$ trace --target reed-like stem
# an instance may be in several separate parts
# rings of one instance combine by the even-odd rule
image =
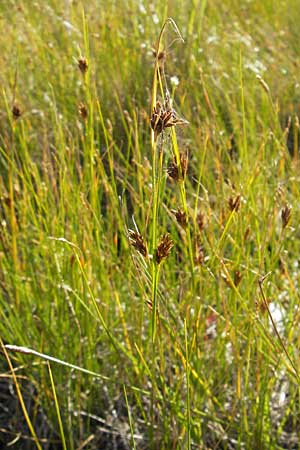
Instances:
[[[192,242],[191,235],[191,231],[189,221],[187,224],[186,231],[188,250],[190,269],[191,274],[192,286],[193,292],[195,288],[194,265],[194,259]],[[185,186],[184,177],[180,177],[179,182],[180,197],[183,211],[188,218],[188,208],[187,203]],[[171,133],[173,149],[176,161],[176,165],[180,168],[179,169],[181,173],[181,167],[180,154],[177,139],[176,133],[175,129],[172,129]]]
[[[151,129],[151,139],[152,161],[152,190],[153,194],[152,199],[152,237],[150,249],[152,256],[152,291],[151,295],[152,311],[151,332],[153,344],[155,342],[158,302],[157,303],[158,294],[159,266],[155,259],[155,253],[157,245],[157,235],[159,206],[159,201],[161,190],[163,154],[163,139],[161,138],[158,156],[158,135],[152,127]],[[164,23],[159,35],[156,48],[156,55],[153,79],[152,87],[151,110],[151,115],[155,107],[157,100],[157,91],[159,85],[161,92],[163,98],[164,96],[162,81],[159,70],[159,56],[162,45],[162,41],[167,25],[171,25],[179,37],[179,39],[182,39],[179,31],[173,19],[168,18]]]

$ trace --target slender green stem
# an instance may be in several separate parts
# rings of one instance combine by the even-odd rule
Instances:
[[[190,450],[191,448],[191,418],[190,397],[190,373],[189,354],[188,343],[187,328],[187,324],[185,319],[184,324],[185,340],[185,344],[186,374],[186,388],[187,392],[186,399],[186,413],[187,435],[187,449]]]
[[[187,241],[188,245],[188,251],[192,284],[193,292],[195,289],[194,265],[193,247],[192,244],[190,224],[188,223],[186,230]],[[181,202],[183,210],[188,218],[188,208],[187,203],[185,186],[184,179],[180,179],[179,184]],[[181,163],[180,162],[180,156],[175,129],[172,129],[171,135],[172,139],[173,148],[177,166],[180,167]]]
[[[155,381],[156,369],[155,358],[156,344],[155,346],[158,305],[158,287],[160,266],[155,259],[155,255],[157,244],[158,212],[159,214],[159,201],[161,194],[162,168],[163,154],[163,140],[161,140],[161,146],[159,150],[159,160],[157,153],[157,135],[152,128],[151,131],[152,170],[152,237],[150,249],[152,256],[152,279],[151,298],[152,308],[151,329],[152,351],[152,380]],[[175,22],[171,19],[167,19],[164,24],[161,30],[156,47],[156,58],[154,70],[152,89],[151,110],[151,115],[156,104],[157,98],[157,89],[159,84],[163,96],[163,90],[161,77],[159,75],[159,54],[163,35],[166,27],[169,23],[178,31],[179,37],[180,35]],[[154,416],[155,394],[154,382],[152,386],[151,405],[151,415],[152,429],[151,433],[153,434],[155,418]],[[151,437],[151,441],[154,442],[153,435]]]
[[[155,252],[157,244],[157,229],[158,207],[159,190],[157,168],[157,150],[156,141],[154,139],[152,153],[153,151],[152,168],[152,179],[153,197],[152,201],[153,205],[152,214],[152,240],[151,244],[152,264],[152,291],[151,295],[152,311],[152,318],[151,329],[152,341],[154,344],[156,332],[157,310],[157,295],[159,271],[158,265],[156,264],[155,257]]]
[[[52,391],[54,399],[55,407],[59,426],[60,434],[62,442],[63,450],[67,450],[66,442],[65,437],[62,420],[58,401],[56,393],[55,385],[52,373],[51,367],[49,361],[47,361],[47,365],[51,384]]]
[[[159,272],[160,266],[155,263],[155,261],[153,261],[153,267],[152,265],[153,270],[152,285],[152,321],[151,328],[152,336],[152,340],[153,344],[155,342],[156,334],[157,313],[158,307],[157,301],[158,297],[158,292]]]
[[[133,450],[137,449],[136,448],[136,446],[134,436],[134,432],[132,420],[130,409],[130,408],[127,395],[126,387],[127,386],[123,385],[124,394],[127,410],[129,423],[130,429],[131,438],[132,442],[132,446]]]

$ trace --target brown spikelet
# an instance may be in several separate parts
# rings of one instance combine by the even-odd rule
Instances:
[[[283,276],[287,276],[288,273],[285,261],[281,258],[283,257],[279,257],[279,259],[278,264],[280,272]]]
[[[234,274],[234,285],[237,287],[240,283],[243,277],[242,273],[238,270],[236,270]]]
[[[241,195],[239,194],[235,197],[230,197],[228,201],[228,206],[230,210],[230,211],[234,212],[233,211],[237,212],[239,210],[241,202]]]
[[[177,115],[176,111],[170,107],[170,102],[168,99],[162,104],[158,101],[153,109],[152,115],[150,120],[150,124],[153,131],[155,135],[155,140],[158,135],[162,133],[164,129],[174,126],[178,124],[187,124],[187,121],[180,119]]]
[[[77,260],[75,254],[72,254],[70,258],[70,262],[71,268]],[[84,267],[85,263],[84,259],[82,255],[80,255],[78,260],[78,264],[79,263],[81,267]]]
[[[229,276],[228,272],[223,272],[221,273],[221,277],[228,287],[233,288],[234,286],[237,287],[240,283],[243,277],[242,273],[238,270],[237,269],[234,273],[233,280],[231,276]]]
[[[12,114],[14,119],[17,119],[21,117],[22,113],[21,109],[20,108],[17,104],[14,104],[12,108]]]
[[[186,153],[181,153],[180,156],[180,165],[177,164],[176,158],[174,155],[173,161],[167,168],[167,172],[170,178],[177,182],[180,180],[184,180],[186,176],[188,164],[188,157]]]
[[[81,72],[83,75],[87,72],[88,68],[88,60],[84,57],[79,57],[77,61],[78,67]]]
[[[285,229],[290,221],[291,217],[291,213],[292,209],[289,205],[287,205],[282,209],[281,213],[282,227],[282,229]]]
[[[129,239],[130,243],[142,256],[146,258],[148,253],[147,250],[147,248],[144,242],[142,235],[137,232],[133,230],[129,230]]]
[[[152,311],[153,307],[152,301],[150,299],[146,299],[145,302],[150,311]]]
[[[196,221],[196,222],[198,226],[199,231],[203,231],[205,229],[206,223],[206,218],[204,214],[205,213],[200,212],[197,214]]]
[[[171,162],[173,163],[170,163],[167,169],[167,172],[170,178],[174,180],[176,182],[178,182],[180,177],[179,174],[179,169],[175,161]]]
[[[78,112],[80,117],[84,120],[86,120],[88,116],[88,110],[85,104],[81,102],[78,106]]]
[[[195,252],[194,261],[195,265],[202,266],[204,263],[205,253],[204,248],[202,244],[198,242],[196,242],[195,248]]]
[[[166,60],[167,52],[163,50],[160,50],[157,54],[157,51],[153,46],[152,51],[153,56],[156,60],[157,57],[158,64],[158,68],[161,70],[163,70],[164,66]]]
[[[182,228],[186,228],[186,227],[188,223],[188,218],[186,213],[180,208],[176,209],[178,210],[171,210],[171,211],[175,216],[178,223]]]
[[[258,314],[265,314],[267,311],[267,306],[268,304],[269,307],[269,305],[272,301],[272,299],[266,299],[267,304],[267,305],[266,305],[265,302],[257,299],[255,300],[256,312]]]
[[[243,236],[244,243],[247,242],[248,238],[249,240],[250,232],[250,227],[247,227],[245,232],[244,234],[244,238]]]
[[[188,164],[188,154],[186,153],[181,153],[180,156],[180,171],[182,179],[184,180],[186,176]]]
[[[172,248],[174,244],[168,233],[165,233],[161,238],[155,252],[155,260],[157,264],[160,264],[163,260],[164,259],[168,257]]]

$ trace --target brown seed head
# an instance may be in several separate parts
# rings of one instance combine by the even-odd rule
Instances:
[[[283,257],[279,257],[279,261],[278,262],[280,273],[285,276],[288,274],[285,261],[281,258]]]
[[[170,178],[172,178],[176,183],[180,180],[184,180],[186,176],[188,163],[188,157],[186,153],[181,153],[180,156],[180,167],[177,163],[175,155],[173,161],[173,162],[169,164],[168,169],[167,167],[167,172]]]
[[[87,72],[88,68],[88,61],[85,57],[82,57],[78,58],[77,62],[79,70],[80,70],[83,75]]]
[[[157,53],[157,51],[153,46],[152,51],[153,57],[156,59],[157,56],[158,63],[158,67],[161,69],[162,69],[166,60],[166,55],[167,55],[166,51],[162,50],[158,52],[158,56]]]
[[[179,168],[176,162],[174,157],[174,161],[170,163],[168,167],[167,168],[167,172],[170,178],[174,180],[176,182],[178,182],[180,177]]]
[[[155,134],[155,139],[160,134],[161,134],[164,129],[175,126],[174,125],[188,123],[184,120],[179,118],[178,117],[174,109],[171,108],[168,100],[167,99],[163,105],[158,101],[153,109],[152,115],[150,121],[151,127]]]
[[[241,195],[239,194],[234,198],[235,197],[230,197],[228,201],[228,204],[229,208],[232,212],[235,211],[237,212],[239,210],[241,202]]]
[[[80,117],[84,120],[86,120],[88,116],[88,110],[85,104],[81,102],[78,106],[78,112]]]
[[[22,112],[19,106],[15,104],[14,104],[12,108],[12,114],[14,119],[17,119],[21,117],[22,113]]]
[[[174,244],[168,233],[165,233],[161,238],[155,252],[155,260],[157,264],[161,264],[162,260],[168,257],[172,248]]]
[[[206,218],[204,214],[205,213],[199,212],[197,215],[196,221],[199,229],[199,231],[203,231],[205,229],[206,223]]]
[[[242,273],[241,272],[237,270],[236,272],[235,270],[234,277],[234,285],[237,287],[240,283],[243,277]]]
[[[250,235],[250,227],[247,227],[245,232],[244,235],[243,240],[244,238],[244,243],[247,241]]]
[[[148,253],[146,245],[145,245],[143,237],[137,232],[133,230],[129,230],[129,239],[130,243],[142,256],[146,258]]]
[[[259,314],[264,314],[266,313],[268,308],[267,307],[272,301],[272,299],[266,299],[267,306],[265,303],[265,302],[258,299],[255,300],[256,309],[256,313]]]
[[[171,211],[175,216],[178,223],[182,228],[186,228],[186,227],[188,223],[188,219],[187,215],[182,209],[178,208],[177,210],[171,210]]]
[[[74,253],[70,256],[70,263],[71,267],[73,266],[76,261],[76,257]],[[83,256],[81,256],[83,255],[79,256],[79,261],[78,261],[81,267],[83,268],[85,264],[85,262]]]
[[[197,238],[195,246],[195,252],[194,261],[195,265],[203,265],[204,263],[205,253],[203,245],[200,243],[199,242]]]
[[[181,171],[180,169],[182,179],[184,180],[186,176],[188,164],[188,154],[186,153],[181,153],[180,156],[180,165]]]
[[[286,205],[282,210],[281,213],[282,225],[282,229],[285,229],[289,222],[291,218],[291,214],[292,208],[290,206]]]

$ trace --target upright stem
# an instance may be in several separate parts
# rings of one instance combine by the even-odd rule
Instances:
[[[152,204],[152,239],[150,248],[152,256],[152,291],[151,295],[152,309],[152,315],[151,328],[152,342],[154,345],[156,333],[157,309],[157,297],[158,283],[159,269],[155,259],[155,252],[157,245],[157,228],[158,206],[158,198],[159,184],[158,174],[157,141],[157,136],[151,127],[151,140],[152,162],[152,189],[153,193]],[[168,22],[168,18],[162,28],[158,40],[156,50],[156,56],[153,79],[152,87],[151,110],[151,114],[156,104],[157,98],[158,72],[159,68],[158,59],[164,30]]]
[[[9,200],[10,220],[11,231],[12,259],[15,271],[15,275],[17,275],[19,270],[18,250],[17,239],[18,229],[18,225],[15,210],[14,180],[15,174],[15,163],[16,165],[15,156],[16,134],[17,132],[15,123],[12,123],[12,134],[9,164],[8,177]],[[17,282],[15,285],[15,293],[14,291],[16,307],[18,310],[20,303],[19,292]]]
[[[152,307],[152,322],[151,326],[152,342],[155,343],[157,314],[157,297],[159,273],[159,268],[155,260],[155,252],[157,245],[157,224],[159,201],[159,194],[161,182],[162,166],[163,155],[162,142],[161,144],[159,161],[157,157],[157,136],[153,129],[151,130],[152,169],[152,188],[153,192],[152,207],[152,239],[150,248],[152,256],[152,291],[151,295]],[[175,22],[171,18],[167,18],[160,32],[156,48],[156,55],[153,79],[152,87],[151,112],[152,113],[157,101],[157,89],[159,84],[163,96],[164,96],[161,78],[159,76],[159,57],[161,46],[163,36],[167,25],[171,25],[177,34],[179,39],[183,40],[177,27]]]
[[[156,363],[155,359],[157,346],[156,337],[158,302],[158,290],[160,266],[156,261],[157,235],[158,219],[160,200],[162,175],[163,157],[163,142],[162,138],[160,142],[159,155],[158,152],[158,139],[157,134],[151,127],[152,173],[152,223],[150,252],[152,256],[151,269],[152,278],[151,295],[152,310],[151,327],[152,355],[152,384],[151,407],[152,434],[151,439],[154,445],[153,435],[155,419],[155,389]],[[159,72],[159,56],[161,48],[161,44],[165,29],[168,24],[172,25],[179,37],[181,38],[180,34],[175,23],[172,19],[167,19],[162,28],[158,40],[156,48],[156,56],[153,79],[151,105],[151,115],[157,103],[157,90],[159,85],[163,98],[164,96],[162,81]]]
[[[193,249],[189,222],[187,225],[186,232],[188,246],[188,250],[190,266],[191,277],[192,281],[192,287],[194,292],[195,288],[194,265]],[[183,210],[188,218],[188,210],[186,198],[186,192],[185,188],[184,179],[180,179],[179,184],[181,202]],[[173,148],[177,166],[180,167],[181,162],[180,161],[180,156],[175,129],[172,129],[171,133]]]
[[[186,398],[186,417],[187,439],[187,450],[191,450],[191,421],[190,400],[190,370],[189,353],[188,342],[187,327],[186,318],[184,321],[185,344],[185,352],[186,384],[187,395]]]

